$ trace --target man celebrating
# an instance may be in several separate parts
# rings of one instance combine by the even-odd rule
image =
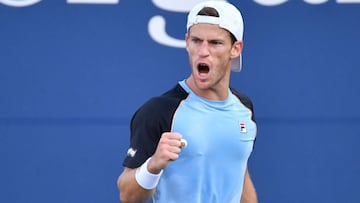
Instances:
[[[247,163],[252,151],[257,129],[254,118],[253,106],[251,100],[243,94],[229,87],[231,71],[241,71],[241,54],[243,46],[243,21],[240,11],[233,5],[224,1],[208,1],[200,3],[193,8],[188,15],[186,41],[186,49],[188,53],[191,70],[190,76],[162,95],[149,100],[138,109],[131,120],[131,134],[129,151],[123,163],[124,169],[118,180],[121,202],[126,203],[145,202],[152,198],[154,203],[256,203],[257,198],[254,186],[248,172]]]

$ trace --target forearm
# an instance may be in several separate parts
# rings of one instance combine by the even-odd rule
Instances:
[[[245,175],[244,179],[244,183],[243,188],[242,195],[240,203],[258,203],[258,201],[256,191],[254,185],[248,172],[248,170],[247,169]]]
[[[120,198],[121,202],[126,203],[141,203],[145,202],[151,198],[155,191],[154,189],[152,190],[148,190],[141,187],[137,182],[135,178],[135,174],[136,170],[134,169],[125,169],[118,179],[117,183],[119,191],[120,191]]]

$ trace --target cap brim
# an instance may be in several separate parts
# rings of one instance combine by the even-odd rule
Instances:
[[[235,72],[240,72],[242,68],[242,56],[240,53],[239,57],[233,59],[232,61],[232,65],[231,70]]]

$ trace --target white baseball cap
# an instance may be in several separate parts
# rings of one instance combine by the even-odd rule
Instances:
[[[233,5],[225,1],[218,1],[212,0],[214,1],[208,1],[202,2],[194,6],[188,15],[187,22],[187,32],[192,25],[200,23],[207,23],[211,24],[220,25],[218,26],[227,30],[235,36],[236,40],[242,41],[243,35],[243,31],[244,29],[242,16],[239,10]],[[220,17],[206,16],[202,15],[198,15],[199,11],[206,7],[214,8],[218,13]],[[239,57],[233,59],[232,64],[232,71],[239,72],[242,66],[242,57],[240,53]]]

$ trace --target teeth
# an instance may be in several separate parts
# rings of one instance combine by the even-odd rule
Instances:
[[[197,66],[201,67],[207,67],[207,65],[203,63],[202,63]]]

